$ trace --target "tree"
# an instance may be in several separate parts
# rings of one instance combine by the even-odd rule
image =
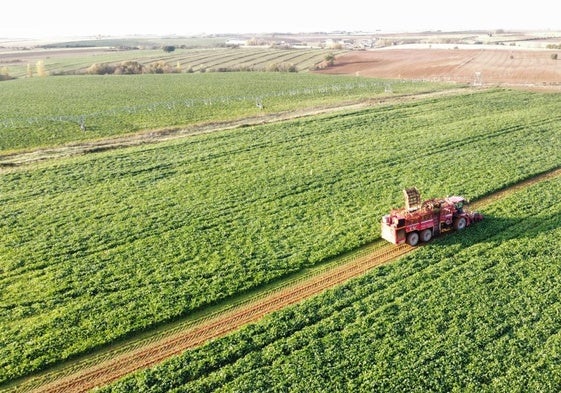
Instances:
[[[171,52],[175,51],[176,47],[172,45],[166,45],[168,46],[163,46],[163,51],[167,53],[171,53]]]
[[[8,68],[6,67],[2,67],[0,70],[0,81],[3,81],[13,79],[9,74]]]
[[[328,66],[332,66],[334,65],[335,57],[333,54],[328,54],[325,58],[326,63],[327,61]]]
[[[101,64],[93,63],[86,71],[86,73],[99,75],[112,74],[115,72],[116,67],[112,65],[108,64]]]
[[[42,77],[47,75],[46,71],[45,70],[44,62],[41,60],[39,60],[36,64],[36,72],[37,76]]]
[[[148,72],[151,73],[158,74],[162,74],[171,72],[172,69],[166,62],[162,61],[158,61],[158,62],[150,64],[148,67]]]
[[[119,66],[117,66],[114,73],[117,74],[125,75],[136,74],[142,74],[143,70],[143,65],[136,61],[124,61],[126,62],[122,62]]]

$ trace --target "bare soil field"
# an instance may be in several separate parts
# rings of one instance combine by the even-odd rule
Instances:
[[[558,52],[554,50],[504,49],[490,49],[486,47],[475,49],[407,48],[383,49],[350,52],[336,57],[334,65],[320,72],[330,74],[358,75],[368,77],[440,81],[474,84],[516,86],[561,86],[561,60],[556,60],[551,57]]]

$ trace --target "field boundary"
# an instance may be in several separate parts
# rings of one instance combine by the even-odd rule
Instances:
[[[112,349],[102,351],[100,355],[92,354],[83,356],[84,360],[70,361],[38,374],[11,382],[9,392],[55,392],[59,391],[72,392],[81,392],[110,383],[128,374],[154,365],[170,357],[230,333],[249,323],[253,322],[270,313],[320,293],[383,264],[388,263],[416,249],[406,245],[395,246],[379,240],[356,250],[333,259],[329,262],[303,273],[295,278],[286,280],[265,290],[258,290],[246,298],[235,302],[229,302],[225,307],[203,315],[198,318],[171,323],[172,327],[132,341]],[[550,170],[483,196],[472,203],[473,208],[479,208],[531,185],[561,176],[561,166]]]

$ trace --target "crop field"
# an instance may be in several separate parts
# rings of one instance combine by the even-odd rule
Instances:
[[[561,118],[556,95],[504,90],[492,90],[376,107],[280,123],[229,130],[157,144],[64,159],[3,171],[0,175],[0,237],[0,382],[7,382],[140,331],[228,299],[379,238],[379,219],[391,207],[401,205],[401,189],[414,184],[427,196],[457,193],[472,199],[559,166]],[[451,267],[462,252],[461,246],[444,240],[415,254],[427,255],[416,262],[400,263],[398,269]],[[491,209],[490,225],[509,224]],[[403,319],[409,315],[390,305],[381,308]],[[401,274],[381,269],[382,284],[386,273],[397,279]],[[404,280],[396,288],[417,288]],[[477,230],[470,238],[476,251]],[[388,334],[388,341],[403,336]],[[429,264],[432,253],[437,262]]]
[[[100,391],[107,392],[149,391],[154,392],[300,391],[331,392],[359,391],[432,392],[468,391],[503,392],[553,392],[561,389],[561,336],[559,332],[561,321],[561,200],[561,178],[530,186],[484,208],[486,221],[461,234],[455,234],[422,247],[393,264],[381,267],[364,276],[294,307],[280,311],[232,335],[186,353],[150,370],[138,373]]]
[[[134,61],[146,66],[159,62],[163,62],[173,68],[177,72],[190,72],[259,71],[266,71],[279,68],[284,69],[291,67],[298,72],[305,72],[313,69],[329,55],[335,55],[346,52],[342,50],[306,49],[245,48],[241,49],[221,48],[178,49],[170,53],[165,53],[161,49],[153,50],[148,49],[123,51],[109,50],[104,51],[99,48],[92,48],[90,52],[86,50],[77,51],[67,50],[51,50],[57,55],[51,55],[49,51],[34,53],[27,53],[4,55],[4,59],[0,56],[0,66],[5,66],[11,76],[20,78],[26,76],[28,72],[28,63],[34,71],[37,61],[43,61],[45,71],[51,75],[70,75],[87,73],[88,68],[94,64],[111,64],[115,65],[125,61]]]
[[[158,75],[73,76],[21,79],[3,82],[0,91],[0,152],[56,145],[76,141],[82,141],[133,133],[138,131],[168,128],[177,128],[203,122],[224,121],[276,111],[291,111],[304,107],[331,104],[347,100],[357,100],[385,96],[388,84],[392,89],[392,94],[407,94],[448,89],[454,85],[438,85],[434,83],[406,82],[389,82],[380,80],[307,74],[255,73],[174,74]],[[261,104],[265,107],[261,110],[256,104]],[[81,123],[85,125],[85,131],[80,128]]]

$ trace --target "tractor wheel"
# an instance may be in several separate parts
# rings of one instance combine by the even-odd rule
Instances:
[[[430,229],[426,229],[422,231],[420,235],[421,241],[426,242],[430,241],[432,237],[432,230]]]
[[[419,236],[418,232],[412,232],[407,235],[406,240],[407,244],[408,244],[412,246],[416,246],[418,244],[419,240]]]
[[[458,217],[454,222],[454,229],[458,231],[460,231],[464,229],[467,225],[467,221],[465,217]]]

